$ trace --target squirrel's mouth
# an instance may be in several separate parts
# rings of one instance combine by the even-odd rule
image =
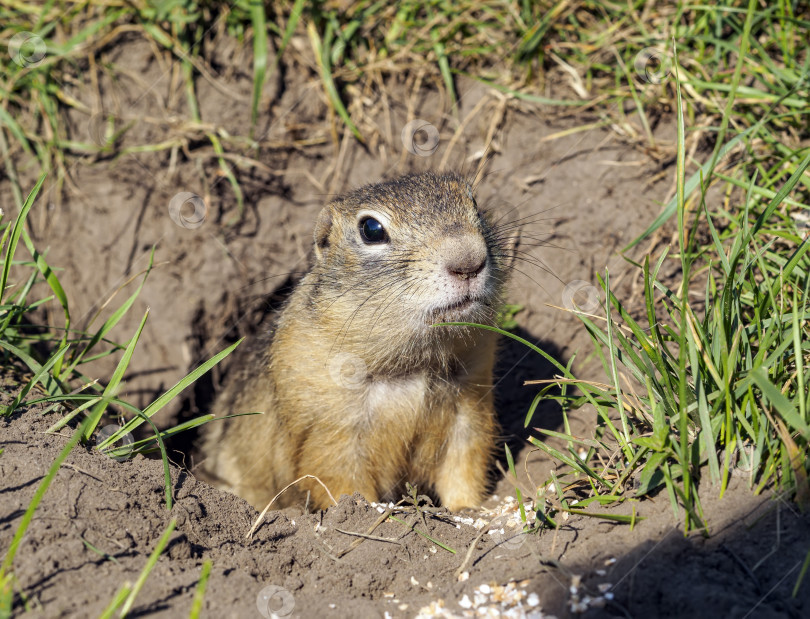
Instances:
[[[454,321],[469,317],[473,310],[478,304],[477,300],[469,296],[466,296],[457,302],[433,309],[430,313],[431,317],[434,321]]]

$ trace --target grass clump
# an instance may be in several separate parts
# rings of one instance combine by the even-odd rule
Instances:
[[[97,439],[97,448],[112,457],[123,460],[136,454],[159,450],[163,462],[166,508],[171,509],[173,501],[170,468],[164,440],[177,433],[209,421],[214,415],[204,415],[163,431],[158,430],[150,418],[233,350],[239,342],[235,343],[198,367],[142,410],[118,397],[118,387],[128,367],[149,313],[147,309],[136,332],[125,345],[108,340],[107,335],[131,308],[143,285],[143,280],[132,295],[94,331],[79,331],[73,328],[68,300],[56,274],[43,255],[36,250],[25,228],[25,222],[45,179],[43,174],[20,208],[14,222],[0,221],[0,247],[5,248],[0,269],[0,368],[15,375],[30,375],[10,403],[0,411],[0,415],[8,417],[24,406],[45,405],[43,414],[67,411],[48,430],[53,433],[78,418],[79,424],[39,485],[20,522],[0,567],[0,616],[10,616],[14,595],[15,580],[12,568],[17,549],[44,495],[66,457],[81,442],[87,444],[94,440],[111,404],[131,419],[123,428],[113,425],[104,440]],[[107,614],[120,607],[121,617],[128,612],[143,582],[165,546],[174,523],[171,523],[135,586],[126,586],[113,601]],[[110,380],[103,387],[83,374],[81,365],[122,351],[121,357]],[[36,309],[56,298],[64,311],[64,326],[60,329],[44,328],[29,321]],[[140,440],[118,443],[142,423],[148,423],[153,432]],[[21,239],[31,253],[31,259],[22,261],[14,259]],[[36,293],[44,286],[50,289],[51,296],[36,299]],[[151,260],[144,279],[152,267]]]
[[[636,312],[612,292],[608,272],[598,279],[605,299],[604,317],[577,312],[590,334],[605,375],[604,383],[578,380],[558,362],[560,398],[566,406],[593,405],[599,418],[593,439],[583,440],[566,433],[540,431],[565,441],[566,448],[553,448],[542,440],[531,439],[536,446],[567,465],[567,472],[559,476],[574,499],[612,503],[643,496],[664,487],[677,517],[682,507],[685,530],[706,527],[698,489],[709,480],[723,493],[733,472],[747,472],[749,482],[758,492],[769,485],[780,488],[795,498],[802,510],[810,508],[807,453],[810,448],[810,416],[807,387],[810,382],[810,237],[805,219],[810,150],[806,145],[766,164],[760,159],[741,163],[736,179],[717,172],[718,155],[726,145],[718,143],[713,157],[687,180],[686,114],[691,103],[681,100],[680,66],[674,66],[678,118],[676,192],[673,201],[678,240],[672,257],[669,248],[636,264],[644,283],[644,303]],[[710,204],[710,178],[719,177],[727,184],[726,203],[719,207]],[[681,281],[669,282],[658,274],[667,260],[677,261]],[[668,220],[667,208],[648,233]],[[754,13],[750,11],[745,29],[749,33]],[[574,449],[576,443],[587,446],[587,454]],[[547,385],[540,395],[550,395],[553,385]],[[566,392],[574,383],[580,394]],[[740,93],[733,90],[729,95],[730,102]],[[716,128],[721,136],[726,125]]]
[[[0,65],[0,124],[7,169],[11,158],[50,173],[57,186],[72,185],[70,165],[80,157],[92,161],[135,153],[170,153],[172,161],[181,153],[215,163],[215,174],[227,179],[241,211],[244,198],[242,175],[262,168],[262,154],[281,145],[256,128],[271,102],[263,94],[265,84],[282,69],[319,81],[330,110],[327,127],[296,127],[281,146],[308,148],[330,140],[339,148],[344,132],[369,145],[378,143],[379,123],[371,118],[377,103],[389,101],[386,84],[405,75],[413,92],[430,84],[444,96],[437,116],[451,118],[458,110],[460,76],[478,80],[508,96],[571,109],[590,117],[573,131],[605,126],[661,162],[674,155],[674,146],[653,136],[656,121],[675,104],[670,71],[677,52],[682,86],[690,98],[688,152],[707,141],[724,146],[727,134],[749,132],[745,144],[749,157],[760,159],[760,190],[769,191],[775,182],[761,172],[792,161],[805,124],[808,58],[805,50],[810,8],[781,1],[762,7],[736,0],[709,5],[499,0],[425,3],[409,0],[395,4],[365,0],[354,3],[239,1],[228,4],[182,0],[169,3],[0,3],[0,43],[11,50],[13,61]],[[177,122],[156,115],[105,109],[99,83],[126,75],[126,69],[109,60],[106,51],[126,37],[144,39],[184,92],[185,105],[164,111]],[[253,82],[245,131],[236,136],[203,117],[198,86],[203,80],[227,90],[218,80],[224,72],[211,53],[226,36],[239,38],[253,52],[246,65]],[[711,166],[719,181],[735,178],[736,159],[728,158],[722,166]],[[83,117],[94,135],[88,137],[65,120],[68,115]],[[742,48],[745,58],[735,66],[735,57]],[[152,126],[152,132],[134,131],[140,125]]]
[[[26,371],[32,375],[13,400],[0,414],[10,416],[22,405],[47,404],[46,413],[66,406],[73,409],[48,429],[57,431],[82,413],[90,420],[81,437],[85,442],[94,435],[111,403],[131,415],[131,421],[99,446],[106,449],[143,423],[152,425],[155,434],[124,449],[125,453],[110,451],[111,456],[131,455],[158,448],[162,451],[168,476],[168,468],[163,439],[180,431],[200,425],[213,416],[207,415],[189,421],[179,426],[159,432],[151,423],[151,418],[198,378],[231,352],[240,342],[235,343],[202,364],[142,410],[116,396],[149,314],[147,309],[135,333],[124,345],[108,339],[108,334],[132,308],[152,267],[151,260],[138,287],[95,331],[91,331],[93,319],[84,332],[73,329],[68,299],[55,272],[34,246],[25,228],[25,222],[45,179],[43,174],[22,205],[14,222],[0,222],[1,244],[5,249],[0,276],[0,345],[3,351],[0,367]],[[64,313],[64,326],[56,329],[46,328],[29,322],[32,310],[55,299],[59,301]],[[82,373],[83,365],[119,352],[123,352],[110,379],[103,387]],[[33,257],[31,261],[14,261],[21,238]],[[44,284],[54,294],[31,301],[30,296]],[[37,387],[41,397],[29,398],[29,393]],[[20,282],[13,281],[15,277],[23,276]],[[104,304],[110,302],[120,289]],[[78,382],[79,388],[71,389]]]

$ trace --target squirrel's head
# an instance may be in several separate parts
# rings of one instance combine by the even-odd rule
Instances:
[[[315,263],[312,270],[318,292],[313,300],[322,312],[327,312],[344,323],[340,327],[352,333],[355,329],[416,339],[427,334],[431,325],[438,322],[457,321],[493,324],[513,258],[514,239],[499,231],[476,203],[471,185],[460,175],[425,173],[363,187],[330,202],[319,215],[314,232]]]

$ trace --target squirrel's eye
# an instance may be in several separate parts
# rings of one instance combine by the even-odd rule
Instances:
[[[386,231],[382,224],[377,220],[370,217],[366,217],[359,222],[359,228],[362,239],[366,244],[377,244],[389,242],[389,239]]]

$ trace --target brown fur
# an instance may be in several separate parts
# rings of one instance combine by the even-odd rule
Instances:
[[[257,340],[237,357],[228,384],[214,406],[216,416],[257,411],[265,413],[209,423],[204,448],[206,471],[226,487],[261,509],[284,486],[305,474],[316,475],[336,497],[359,490],[368,500],[397,499],[405,481],[434,492],[449,509],[478,506],[484,498],[487,472],[497,433],[492,394],[495,333],[470,327],[431,327],[437,321],[466,321],[493,324],[511,262],[510,245],[475,204],[470,185],[459,175],[421,174],[362,188],[325,206],[315,225],[314,265],[295,290],[280,315],[274,333]],[[323,509],[331,502],[319,484],[309,478],[281,496],[278,506],[302,501],[308,491],[315,506]],[[361,237],[359,218],[370,214],[384,224],[390,242],[368,245]],[[462,309],[451,307],[472,297],[473,303]]]

